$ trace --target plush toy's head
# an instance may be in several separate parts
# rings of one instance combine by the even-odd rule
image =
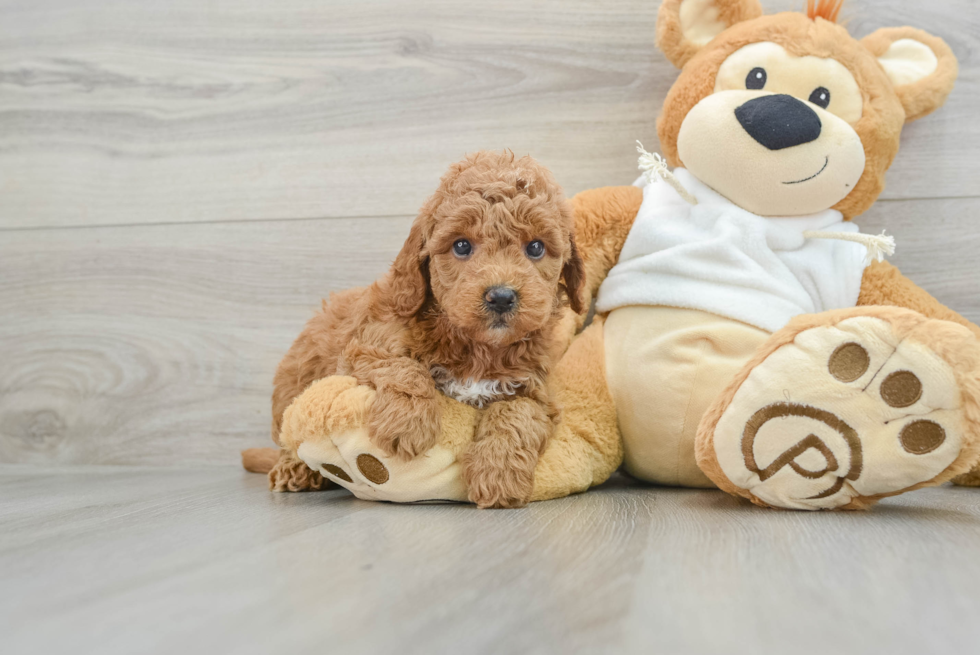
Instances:
[[[663,0],[657,26],[658,45],[682,72],[667,98],[657,126],[664,154],[672,165],[686,167],[691,173],[739,206],[763,216],[804,215],[834,207],[850,219],[870,207],[884,188],[884,175],[897,152],[903,123],[925,116],[943,104],[957,76],[957,61],[944,41],[911,27],[882,29],[858,41],[835,22],[842,0],[809,2],[808,12],[763,16],[758,0]]]

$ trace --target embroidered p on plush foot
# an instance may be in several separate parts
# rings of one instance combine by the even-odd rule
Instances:
[[[976,425],[968,425],[957,375],[952,366],[921,340],[900,338],[886,319],[857,315],[838,323],[804,330],[770,354],[749,372],[719,417],[710,436],[718,470],[726,479],[715,480],[720,486],[765,505],[808,510],[865,507],[879,498],[946,478],[954,465],[962,466],[965,446],[974,450]]]

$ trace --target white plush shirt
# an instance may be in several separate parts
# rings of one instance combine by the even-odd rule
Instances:
[[[669,306],[702,310],[747,323],[771,332],[781,329],[795,315],[856,306],[866,262],[866,248],[860,244],[832,239],[803,239],[803,231],[858,232],[857,225],[843,221],[839,211],[830,210],[807,216],[779,218],[762,217],[741,209],[696,179],[687,170],[679,168],[673,172],[682,185],[699,200],[696,206],[689,205],[665,180],[649,183],[643,177],[636,184],[643,187],[644,199],[617,263],[601,286],[597,299],[597,311],[605,312],[628,305]]]

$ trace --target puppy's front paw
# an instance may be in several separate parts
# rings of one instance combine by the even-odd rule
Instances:
[[[373,402],[368,423],[370,437],[373,443],[388,455],[408,460],[424,453],[434,445],[440,431],[440,408],[436,398],[424,398],[382,388],[378,392]]]
[[[534,472],[538,458],[538,452],[521,448],[513,449],[512,445],[500,439],[489,438],[472,443],[462,458],[463,476],[468,488],[468,499],[482,509],[493,508],[516,508],[524,506],[529,502],[533,488]]]

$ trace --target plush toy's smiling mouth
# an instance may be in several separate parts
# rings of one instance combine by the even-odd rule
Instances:
[[[788,182],[783,182],[784,185],[793,185],[798,184],[809,181],[816,178],[820,175],[825,171],[829,164],[829,156],[825,157],[825,162],[822,168],[815,174],[809,177],[800,180]]]

